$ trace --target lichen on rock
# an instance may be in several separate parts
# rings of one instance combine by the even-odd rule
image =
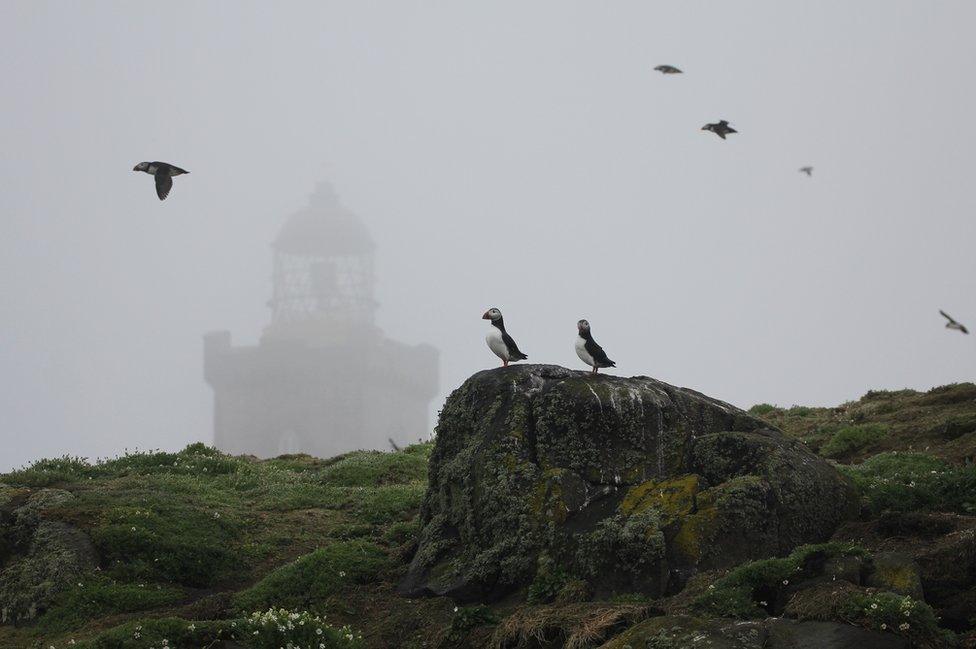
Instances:
[[[631,591],[654,596],[676,591],[698,570],[732,566],[745,560],[780,555],[801,544],[827,539],[840,521],[856,512],[856,496],[848,481],[824,461],[758,419],[726,403],[646,377],[625,378],[571,371],[557,366],[526,365],[479,372],[452,393],[441,412],[423,506],[418,550],[399,591],[406,595],[445,594],[462,601],[490,600],[531,584],[543,554],[554,559],[569,577],[584,579],[597,597]]]

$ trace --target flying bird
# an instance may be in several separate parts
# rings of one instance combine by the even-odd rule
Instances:
[[[964,326],[955,320],[944,311],[940,310],[940,314],[948,320],[945,326],[947,328],[960,331],[964,334],[968,334],[969,333],[965,326]]]
[[[716,123],[709,123],[703,126],[701,130],[710,131],[714,133],[724,140],[727,134],[733,133],[737,133],[736,129],[731,128],[727,120],[722,120]]]
[[[670,74],[679,74],[683,73],[682,70],[670,65],[658,65],[653,69],[667,75]]]
[[[188,174],[189,172],[174,165],[168,163],[156,161],[148,162],[143,161],[136,165],[132,171],[142,171],[155,177],[156,193],[161,201],[167,197],[172,187],[173,183],[172,177],[177,175]]]
[[[602,347],[595,342],[592,336],[590,326],[587,320],[582,319],[577,322],[578,332],[575,348],[578,356],[581,360],[592,368],[592,374],[596,374],[599,368],[615,367],[615,362],[609,359]]]
[[[491,321],[492,327],[486,337],[487,346],[503,361],[503,367],[507,367],[510,361],[524,360],[528,357],[519,350],[515,342],[505,329],[502,315],[499,309],[491,308],[483,314],[483,318]]]
[[[813,166],[805,166],[801,167],[798,171],[802,173],[804,173],[808,175],[808,177],[812,177]]]

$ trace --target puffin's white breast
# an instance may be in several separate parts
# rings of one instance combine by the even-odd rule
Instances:
[[[502,333],[498,328],[492,325],[486,337],[486,341],[491,351],[504,361],[509,361],[510,355],[507,346],[503,340]]]
[[[591,367],[595,367],[596,364],[593,358],[586,349],[586,340],[581,336],[577,336],[575,347],[577,355],[584,363]]]

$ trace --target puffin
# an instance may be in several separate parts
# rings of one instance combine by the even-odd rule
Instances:
[[[945,327],[950,329],[957,330],[964,334],[968,334],[967,328],[960,323],[956,321],[950,316],[945,312],[940,309],[940,314],[949,321],[945,324]]]
[[[714,133],[724,140],[726,139],[726,135],[732,133],[738,133],[735,129],[731,128],[727,120],[722,120],[716,123],[709,123],[702,127],[701,130],[710,131]]]
[[[172,164],[158,161],[148,162],[144,161],[137,164],[132,171],[142,171],[155,177],[156,193],[161,201],[167,197],[173,185],[172,177],[177,175],[188,174],[189,172]]]
[[[590,325],[587,320],[582,319],[577,322],[578,334],[575,346],[576,352],[579,358],[586,364],[592,367],[592,374],[597,374],[599,368],[616,367],[615,362],[609,359],[602,347],[595,342],[592,336]]]
[[[802,173],[804,173],[809,176],[807,177],[812,177],[813,166],[805,166],[801,167],[798,171]]]
[[[668,74],[683,74],[682,70],[670,65],[658,65],[653,69],[667,75]]]
[[[503,367],[507,367],[510,361],[512,362],[527,359],[527,355],[520,351],[512,337],[506,332],[501,311],[496,308],[491,308],[484,313],[483,318],[491,321],[492,328],[486,336],[486,341],[491,351],[503,361]]]

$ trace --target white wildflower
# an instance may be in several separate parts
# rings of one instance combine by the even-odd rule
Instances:
[[[909,630],[911,626],[907,623],[903,623],[898,626],[899,630],[904,631]]]

